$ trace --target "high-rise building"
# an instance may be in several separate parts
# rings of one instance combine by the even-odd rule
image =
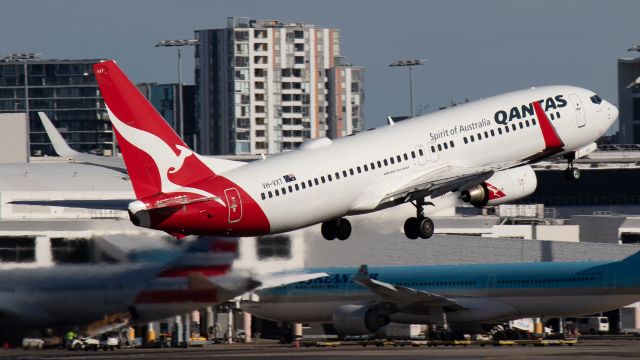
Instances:
[[[177,83],[162,84],[154,83],[139,83],[137,87],[169,124],[178,134],[180,129],[179,122],[179,114],[178,87]],[[195,85],[183,85],[183,119],[184,123],[182,128],[183,132],[183,141],[196,152],[197,141],[195,137],[197,133],[197,129],[195,123]]]
[[[25,112],[25,87],[28,88],[29,110],[30,148],[31,155],[51,155],[55,154],[48,138],[36,114],[39,110],[45,112],[73,148],[79,151],[109,154],[114,146],[111,125],[92,70],[92,65],[102,61],[98,59],[80,60],[49,60],[9,55],[0,61],[0,113]],[[28,77],[25,85],[25,63]]]
[[[619,125],[618,143],[625,144],[640,144],[640,85],[634,85],[636,80],[640,75],[640,57],[632,59],[618,59],[618,99],[619,117],[618,121]]]
[[[336,138],[346,136],[359,131],[363,127],[364,113],[363,109],[364,103],[364,68],[347,64],[341,58],[336,58],[335,66],[327,71],[328,77],[328,97],[329,106],[328,131],[326,135],[331,138]]]
[[[200,132],[201,153],[210,154],[271,154],[297,148],[305,139],[330,135],[332,123],[331,115],[333,111],[342,117],[336,117],[336,136],[343,136],[358,130],[362,122],[362,96],[356,101],[357,111],[354,117],[353,100],[346,97],[353,84],[345,82],[354,78],[349,66],[342,65],[336,71],[336,62],[340,56],[340,34],[338,30],[300,23],[282,23],[276,20],[251,20],[241,17],[228,18],[227,28],[199,30],[194,32],[199,43],[196,47],[196,67],[195,71],[197,116]],[[358,93],[362,92],[362,68],[356,68],[358,87]],[[350,114],[351,124],[344,124],[349,119],[341,114]],[[332,94],[332,89],[340,91],[340,95]],[[333,103],[340,111],[331,110]],[[340,72],[338,77],[332,71]]]

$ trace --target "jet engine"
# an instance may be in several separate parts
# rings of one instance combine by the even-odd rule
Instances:
[[[365,335],[376,332],[381,327],[387,325],[390,321],[387,313],[380,309],[370,307],[366,305],[343,305],[338,307],[333,317],[334,327],[339,335]]]
[[[535,173],[531,167],[527,165],[493,173],[491,177],[482,183],[469,187],[461,192],[460,199],[473,205],[479,208],[489,206],[494,206],[515,201],[530,195],[535,191],[537,184],[537,179]]]

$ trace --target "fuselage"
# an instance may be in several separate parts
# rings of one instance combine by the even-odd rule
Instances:
[[[463,308],[447,311],[447,321],[453,324],[490,323],[525,317],[577,316],[611,310],[640,300],[640,275],[637,270],[638,259],[613,262],[524,263],[512,264],[447,265],[427,266],[373,267],[369,269],[372,278],[391,284],[431,293],[454,301]],[[297,322],[331,322],[338,306],[353,304],[373,304],[381,300],[367,288],[351,281],[357,268],[310,269],[310,271],[326,271],[330,276],[309,281],[258,291],[259,302],[243,304],[243,308],[256,316],[278,321]],[[391,315],[391,321],[410,323],[430,323],[429,310],[419,311],[414,306],[412,311],[400,311]]]
[[[606,101],[594,100],[595,93],[582,88],[567,86],[547,86],[508,93],[469,103],[336,140],[320,139],[311,140],[299,149],[237,167],[191,185],[199,189],[205,189],[219,198],[215,201],[196,202],[179,208],[160,209],[142,224],[172,233],[243,235],[256,235],[289,231],[344,216],[371,212],[394,204],[380,204],[383,198],[406,185],[410,180],[419,178],[425,183],[465,176],[480,171],[498,171],[574,151],[594,142],[608,129],[617,117],[617,109]],[[549,153],[549,139],[533,106],[537,101],[562,145]]]

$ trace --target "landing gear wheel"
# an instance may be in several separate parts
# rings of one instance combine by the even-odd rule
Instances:
[[[426,217],[421,220],[420,221],[418,229],[419,233],[419,236],[423,239],[427,239],[431,237],[433,235],[434,231],[434,224],[432,220],[430,218]]]
[[[338,228],[336,219],[331,221],[323,222],[321,226],[321,232],[323,237],[327,240],[333,240],[337,237],[338,233]]]
[[[567,168],[564,173],[565,177],[569,180],[577,180],[580,178],[581,174],[580,170],[577,168]]]
[[[344,218],[340,218],[339,220],[338,218],[337,231],[337,238],[342,241],[348,239],[350,235],[352,228],[349,220],[348,220]]]
[[[406,220],[404,224],[404,232],[405,234],[408,238],[413,240],[418,238],[420,234],[419,235],[419,231],[420,221],[415,217],[411,217]]]

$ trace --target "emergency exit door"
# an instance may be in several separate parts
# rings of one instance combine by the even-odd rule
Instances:
[[[578,128],[584,127],[586,124],[586,113],[583,105],[578,95],[574,94],[570,94],[569,96],[574,107],[575,113],[576,113],[577,125]]]

